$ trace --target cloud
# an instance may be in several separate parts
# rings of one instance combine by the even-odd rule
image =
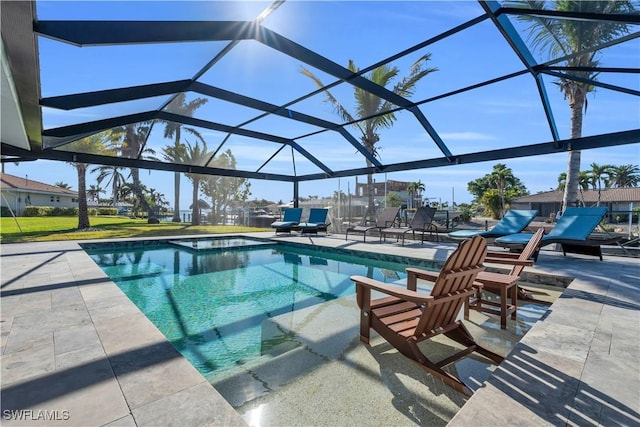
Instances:
[[[479,133],[477,132],[466,131],[462,132],[444,132],[440,133],[441,138],[446,141],[448,140],[477,141],[483,140],[482,141],[494,140],[496,139],[493,135]]]

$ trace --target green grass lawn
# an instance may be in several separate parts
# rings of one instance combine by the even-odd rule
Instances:
[[[247,232],[266,231],[271,229],[237,226],[207,225],[193,226],[188,223],[161,222],[160,224],[147,224],[146,219],[133,219],[121,216],[90,216],[91,230],[77,231],[78,219],[75,217],[19,217],[15,219],[11,217],[0,217],[0,243],[15,243],[45,241],[121,238],[207,234],[234,233]]]

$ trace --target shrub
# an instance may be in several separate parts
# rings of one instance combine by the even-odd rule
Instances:
[[[97,209],[97,214],[100,215],[109,215],[113,216],[118,215],[118,208],[112,207],[101,207]]]
[[[52,216],[77,216],[78,214],[78,208],[74,207],[55,207],[51,209],[53,210],[47,215]]]
[[[49,215],[49,213],[53,208],[49,206],[26,206],[24,212],[24,216],[28,217],[47,216]]]
[[[465,222],[465,223],[470,221],[473,215],[473,211],[470,206],[465,206],[460,208],[460,218],[461,222]]]
[[[6,206],[2,206],[1,208],[0,206],[0,216],[5,217],[13,216],[11,214],[11,210]]]
[[[49,216],[78,216],[78,207],[62,207],[40,206],[27,206],[24,212],[24,216],[28,217]]]

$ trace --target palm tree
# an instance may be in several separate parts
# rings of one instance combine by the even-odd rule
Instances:
[[[130,124],[118,129],[113,132],[114,141],[121,144],[115,148],[121,152],[122,157],[132,158],[144,157],[143,154],[153,155],[154,151],[148,148],[144,148],[144,143],[152,125],[148,122],[139,122],[141,123]],[[158,220],[154,217],[154,213],[146,199],[143,191],[139,176],[139,168],[130,168],[130,175],[133,181],[133,191],[142,209],[147,212],[147,217],[149,222],[155,222]]]
[[[490,182],[493,184],[498,191],[500,199],[500,215],[501,219],[504,216],[506,204],[506,198],[505,191],[508,185],[515,185],[515,178],[511,169],[504,164],[497,163],[494,168],[489,177]]]
[[[624,188],[625,187],[637,187],[640,183],[640,169],[638,166],[629,164],[630,165],[612,166],[610,171],[610,175],[611,183],[612,187]]]
[[[55,183],[55,186],[64,189],[71,189],[71,186],[68,184],[62,181],[59,181]]]
[[[163,147],[163,156],[167,161],[175,163],[181,163],[184,152],[184,144],[181,143],[181,133],[183,129],[195,136],[204,143],[202,135],[194,128],[185,126],[181,123],[165,121],[164,138],[174,138],[174,146]],[[187,103],[185,93],[179,93],[167,107],[167,111],[173,113],[189,117],[193,116],[194,112],[208,101],[206,98],[197,98]],[[180,172],[174,172],[174,211],[173,222],[180,222],[180,208],[179,204],[180,194]]]
[[[100,186],[100,182],[96,185],[92,184],[87,192],[87,194],[91,197],[93,201],[99,202],[99,198],[101,193],[105,194],[105,190]]]
[[[420,181],[410,182],[408,185],[407,189],[409,193],[410,197],[410,206],[411,208],[415,207],[414,204],[415,199],[417,199],[416,195],[421,195],[422,193],[425,189],[425,185],[419,180]]]
[[[118,206],[121,191],[120,190],[125,183],[126,179],[122,172],[124,168],[117,166],[101,166],[93,169],[91,172],[100,172],[96,178],[99,185],[105,180],[107,180],[106,185],[111,187],[111,197],[113,206]]]
[[[376,145],[379,141],[379,129],[384,128],[390,128],[396,120],[395,113],[384,113],[395,107],[392,103],[384,100],[358,87],[354,87],[355,113],[349,112],[344,105],[335,98],[329,90],[325,89],[326,102],[330,103],[343,121],[350,122],[361,134],[361,141],[366,150],[374,156],[377,156],[377,149]],[[409,97],[414,91],[417,83],[428,74],[438,70],[434,68],[424,68],[430,58],[430,54],[425,54],[411,66],[409,74],[394,85],[392,89],[394,93],[404,97]],[[382,65],[373,70],[364,77],[380,86],[385,87],[393,81],[399,74],[399,68]],[[373,174],[367,173],[368,203],[367,215],[371,217],[375,216]],[[320,89],[326,86],[309,70],[302,67],[300,72],[312,79]],[[355,74],[359,72],[353,61],[349,60],[348,69]],[[367,168],[373,167],[371,161],[366,159]]]
[[[73,162],[71,163],[77,171],[78,179],[78,230],[85,229],[90,227],[90,222],[88,212],[87,200],[86,181],[87,163]],[[68,146],[71,151],[75,151],[87,153],[98,154],[104,153],[107,135],[104,132],[95,134],[70,143]]]
[[[594,190],[598,189],[598,195],[597,206],[600,206],[602,183],[603,180],[605,184],[605,188],[609,187],[610,170],[614,167],[611,165],[599,165],[595,163],[591,163],[591,170],[588,172],[591,176]]]
[[[186,144],[185,157],[185,161],[192,165],[203,166],[211,158],[212,153],[207,150],[206,142],[202,141],[202,146],[197,142],[192,146],[187,140]],[[199,199],[200,181],[203,177],[202,175],[194,173],[186,173],[187,177],[191,180],[193,185],[192,214],[192,225],[200,225],[200,203]]]
[[[578,181],[579,190],[584,191],[588,190],[591,185],[592,181],[592,176],[586,171],[580,171]],[[562,171],[558,178],[558,186],[557,191],[564,191],[566,185],[566,181],[567,173]]]
[[[530,24],[528,29],[533,48],[548,52],[549,58],[568,57],[565,66],[595,68],[599,63],[595,56],[599,53],[597,48],[628,33],[629,29],[626,24],[610,21],[591,21],[555,18],[538,15],[519,15],[518,18]],[[549,2],[542,0],[516,0],[505,5],[535,9],[553,9],[558,11],[607,14],[622,13],[631,13],[636,10],[631,1],[612,1],[608,0],[590,1],[560,0]],[[571,126],[570,139],[582,137],[583,109],[586,113],[587,101],[587,94],[595,90],[594,86],[584,82],[562,78],[556,83],[567,100],[571,111]],[[563,210],[579,201],[578,196],[581,150],[570,150],[566,182],[563,199]],[[596,80],[598,71],[572,71],[575,76],[585,79]]]

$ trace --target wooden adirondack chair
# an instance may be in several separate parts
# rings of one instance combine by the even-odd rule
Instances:
[[[405,356],[416,362],[428,372],[456,390],[470,397],[474,392],[460,379],[441,368],[475,351],[497,364],[503,361],[503,357],[483,347],[476,342],[461,320],[456,319],[470,296],[475,294],[474,282],[478,273],[484,269],[483,264],[487,251],[485,238],[477,236],[463,242],[449,257],[437,277],[430,295],[416,291],[416,269],[407,269],[410,275],[407,281],[407,289],[387,284],[362,276],[351,276],[356,285],[357,301],[361,311],[360,340],[369,344],[370,330],[372,328]],[[465,349],[439,362],[433,362],[418,348],[418,343],[441,334],[464,346]],[[371,301],[371,290],[383,293],[390,296]]]
[[[506,329],[507,316],[511,315],[512,320],[516,318],[518,297],[540,303],[528,294],[532,292],[516,286],[525,267],[533,265],[532,258],[537,250],[544,233],[544,229],[540,228],[533,235],[521,253],[517,254],[506,252],[492,252],[486,257],[485,262],[513,265],[512,270],[508,274],[502,273],[482,271],[476,276],[476,281],[482,284],[484,288],[479,288],[475,298],[471,299],[471,304],[476,310],[500,315],[501,321],[501,329]],[[483,296],[482,289],[499,295],[500,301],[489,300]]]

